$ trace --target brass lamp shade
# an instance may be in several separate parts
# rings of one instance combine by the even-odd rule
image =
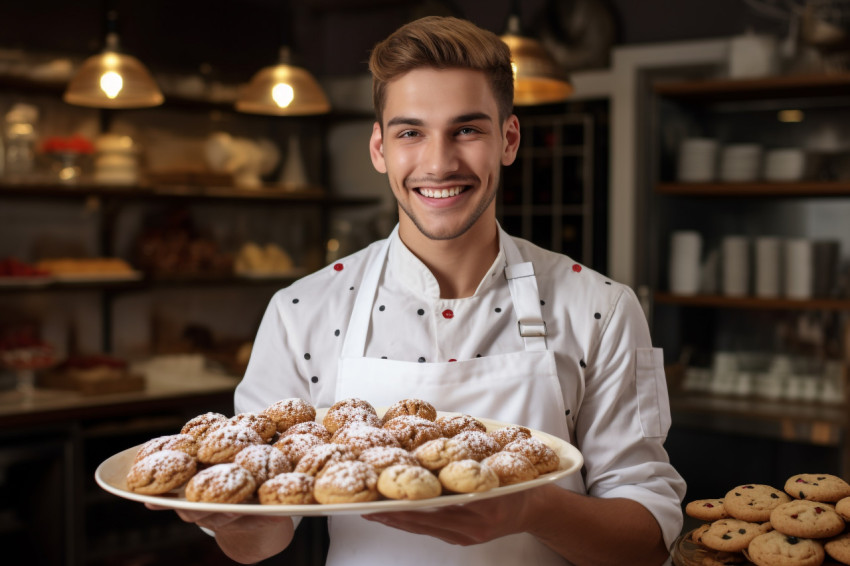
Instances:
[[[257,72],[241,92],[236,103],[236,111],[257,114],[286,116],[322,114],[330,111],[330,103],[318,82],[306,69],[290,64],[290,52],[285,46],[281,51],[281,59],[277,65],[266,67]]]
[[[111,32],[107,37],[106,49],[100,54],[90,57],[85,61],[68,85],[63,98],[67,103],[82,106],[98,108],[135,108],[152,107],[162,104],[164,100],[163,94],[150,74],[141,62],[137,58],[117,52],[117,35]]]
[[[566,72],[559,67],[540,42],[527,37],[520,36],[518,32],[518,20],[512,17],[509,21],[508,32],[500,38],[510,47],[514,77],[514,105],[522,106],[545,104],[561,102],[567,99],[574,91]]]

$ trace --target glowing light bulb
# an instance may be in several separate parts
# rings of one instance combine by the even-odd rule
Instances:
[[[292,102],[294,98],[294,90],[290,85],[283,83],[277,83],[272,90],[272,98],[279,107],[284,108],[289,106]]]
[[[100,86],[109,99],[115,99],[123,88],[123,80],[121,75],[114,71],[108,71],[101,76],[100,82]]]

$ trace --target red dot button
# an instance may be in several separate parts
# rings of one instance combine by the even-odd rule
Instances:
[[[336,271],[342,271],[344,268],[343,264],[339,263],[338,263],[334,265],[333,268]]]
[[[577,273],[581,271],[582,269],[581,265],[575,264],[572,266],[572,270]]]
[[[448,362],[456,362],[457,360],[453,358],[451,359],[449,359]]]
[[[454,314],[452,310],[447,309],[442,312],[442,316],[447,319],[449,319],[453,318]]]

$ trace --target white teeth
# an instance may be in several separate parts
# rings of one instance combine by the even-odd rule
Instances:
[[[457,195],[462,192],[463,188],[458,186],[447,189],[441,189],[435,190],[428,188],[421,188],[420,193],[424,196],[430,198],[436,198],[436,199],[452,197]]]

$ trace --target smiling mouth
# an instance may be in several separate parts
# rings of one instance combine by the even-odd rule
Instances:
[[[467,190],[468,186],[454,186],[454,187],[438,189],[426,188],[420,188],[416,190],[423,196],[429,198],[439,199],[453,197],[458,195]]]

